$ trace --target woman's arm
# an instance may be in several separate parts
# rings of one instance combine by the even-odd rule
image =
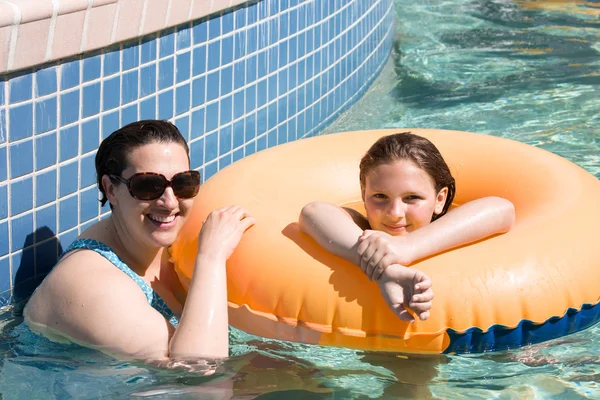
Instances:
[[[99,254],[91,251],[76,251],[63,258],[41,285],[30,300],[25,310],[25,320],[31,329],[54,340],[68,340],[121,358],[147,360],[221,358],[228,356],[228,329],[225,261],[236,247],[244,231],[254,223],[254,219],[238,206],[212,212],[201,230],[195,270],[179,324],[176,329],[157,311],[149,305],[147,299],[136,283]]]
[[[198,251],[194,272],[179,325],[170,342],[170,356],[175,358],[188,357],[198,357],[223,358],[228,356],[228,322],[226,272],[225,263],[237,246],[243,233],[256,222],[240,207],[233,206],[225,209],[220,209],[212,212],[203,225],[198,242]]]

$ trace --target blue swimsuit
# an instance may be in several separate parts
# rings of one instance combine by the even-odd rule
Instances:
[[[101,255],[134,280],[144,293],[147,299],[149,304],[168,320],[173,326],[177,326],[179,319],[177,315],[173,313],[160,296],[152,289],[150,285],[128,267],[117,255],[111,248],[104,244],[93,239],[76,239],[61,256],[62,257],[69,252],[78,249],[86,249],[94,251]]]

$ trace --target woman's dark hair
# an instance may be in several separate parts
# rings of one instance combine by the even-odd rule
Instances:
[[[112,175],[121,176],[122,172],[128,167],[128,155],[134,149],[141,146],[153,143],[178,143],[184,148],[188,156],[188,162],[190,161],[189,156],[189,148],[186,141],[176,126],[168,121],[160,120],[143,120],[131,123],[117,130],[104,139],[100,145],[96,154],[95,160],[95,164],[97,176],[97,184],[102,196],[100,200],[103,207],[108,200],[104,189],[102,185],[102,177],[105,175]]]
[[[360,165],[360,184],[363,192],[366,184],[366,176],[368,172],[380,165],[392,163],[401,160],[409,160],[422,169],[433,179],[435,187],[436,193],[445,187],[449,188],[443,210],[440,214],[433,214],[432,221],[444,215],[448,210],[455,196],[455,181],[451,174],[450,170],[436,146],[426,138],[406,132],[404,132],[382,137],[376,141],[361,160]]]

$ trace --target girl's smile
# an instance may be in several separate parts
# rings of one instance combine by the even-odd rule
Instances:
[[[436,192],[433,180],[425,171],[409,160],[400,160],[389,164],[382,164],[372,169],[367,173],[363,195],[367,216],[371,229],[383,231],[395,236],[406,234],[430,223],[434,214],[438,214],[442,211],[446,198],[447,192],[446,188]]]

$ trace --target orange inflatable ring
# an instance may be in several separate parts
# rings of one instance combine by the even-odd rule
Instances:
[[[220,171],[203,185],[195,201],[192,215],[171,251],[182,280],[189,281],[197,248],[197,236],[202,222],[211,210],[233,204],[246,208],[257,220],[256,225],[248,231],[227,264],[229,319],[232,326],[260,336],[298,342],[372,350],[412,353],[457,353],[491,351],[537,343],[585,329],[599,321],[600,247],[595,239],[600,222],[600,183],[595,177],[576,165],[552,153],[517,142],[492,136],[453,131],[411,129],[354,132],[323,136],[281,145],[245,158]],[[311,238],[299,231],[297,220],[302,207],[311,201],[318,200],[362,209],[357,169],[360,159],[379,136],[407,130],[426,137],[436,145],[448,163],[457,182],[456,205],[485,196],[501,196],[512,201],[516,209],[516,225],[508,233],[437,255],[413,265],[427,273],[432,279],[436,296],[430,320],[411,324],[401,321],[388,309],[375,283],[369,281],[359,268],[323,250]]]

